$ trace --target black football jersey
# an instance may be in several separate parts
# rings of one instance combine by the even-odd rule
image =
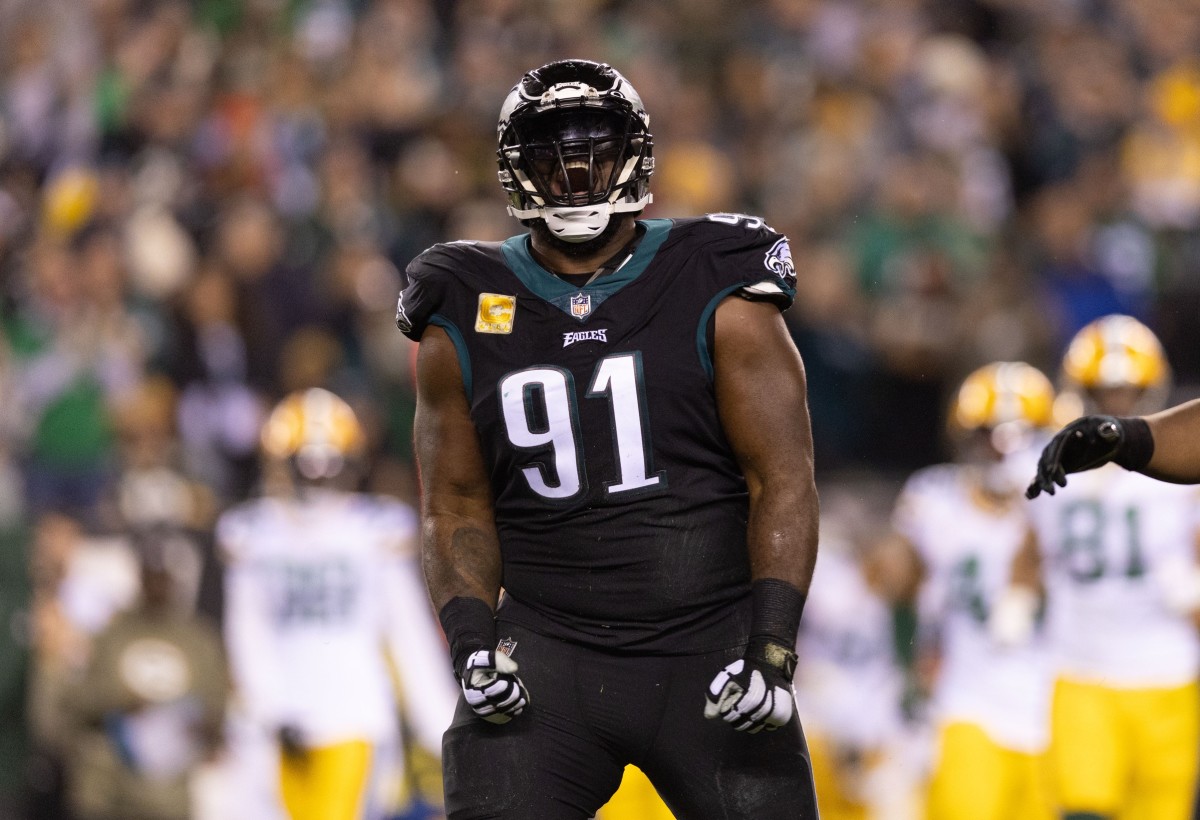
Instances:
[[[786,309],[794,295],[795,276],[787,240],[755,217],[719,214],[697,219],[640,221],[641,241],[624,265],[580,288],[543,269],[530,253],[528,234],[499,243],[458,242],[434,246],[409,264],[398,305],[397,326],[416,341],[430,324],[444,328],[457,349],[465,390],[490,474],[503,562],[504,616],[539,632],[599,647],[667,654],[724,648],[743,631],[750,583],[746,538],[747,488],[718,418],[712,375],[712,317],[719,303],[732,294],[771,300]]]

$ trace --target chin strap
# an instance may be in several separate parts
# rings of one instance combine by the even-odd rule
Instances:
[[[649,204],[653,202],[653,195],[648,193],[636,201],[619,201],[585,206],[557,207],[540,205],[530,208],[519,208],[512,205],[507,206],[509,214],[520,220],[544,219],[549,230],[558,238],[569,243],[582,243],[600,235],[608,225],[613,214],[639,213]]]

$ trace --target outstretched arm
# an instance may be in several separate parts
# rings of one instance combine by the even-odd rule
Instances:
[[[1044,449],[1039,460],[1037,474],[1025,494],[1032,499],[1042,492],[1053,495],[1056,486],[1066,486],[1068,474],[1089,470],[1110,462],[1164,481],[1187,484],[1200,483],[1200,400],[1182,404],[1147,417],[1086,416],[1072,422],[1057,433]]]
[[[1200,400],[1195,400],[1168,409],[1146,418],[1154,443],[1154,450],[1150,460],[1142,472],[1155,478],[1176,483],[1200,483]]]

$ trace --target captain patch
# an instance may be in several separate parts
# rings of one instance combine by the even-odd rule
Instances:
[[[516,301],[515,296],[490,293],[480,293],[479,298],[479,303],[475,329],[478,333],[508,334],[512,333]]]

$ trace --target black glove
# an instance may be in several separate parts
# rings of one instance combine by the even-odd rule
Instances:
[[[773,731],[788,723],[795,710],[793,679],[797,656],[792,649],[772,641],[752,640],[742,658],[731,663],[718,673],[711,683],[706,696],[705,717],[711,719],[719,716],[737,730],[753,734],[762,730]]]
[[[1036,477],[1026,490],[1026,498],[1033,499],[1043,492],[1054,496],[1055,486],[1066,487],[1066,474],[1091,470],[1113,461],[1129,470],[1139,470],[1148,463],[1153,452],[1153,440],[1148,425],[1143,419],[1135,417],[1125,418],[1101,415],[1091,415],[1077,419],[1060,430],[1044,448],[1039,459]]]
[[[276,736],[281,752],[285,758],[294,759],[303,759],[307,753],[307,748],[302,730],[294,725],[286,724],[279,727],[276,731]]]
[[[491,650],[478,650],[467,656],[463,668],[458,674],[463,692],[467,702],[474,712],[485,720],[498,724],[506,723],[521,713],[530,700],[524,685],[516,673],[519,666],[508,655]]]

